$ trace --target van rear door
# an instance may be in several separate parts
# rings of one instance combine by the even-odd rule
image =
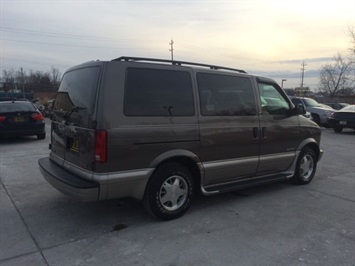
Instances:
[[[52,147],[51,158],[60,163],[68,162],[85,169],[89,170],[93,170],[94,155],[95,125],[95,109],[97,94],[97,89],[99,85],[100,78],[101,66],[91,66],[73,69],[65,73],[56,97],[53,112],[51,135]]]

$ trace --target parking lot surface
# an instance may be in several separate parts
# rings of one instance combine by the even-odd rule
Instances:
[[[146,214],[140,202],[129,200],[115,200],[92,203],[78,203],[59,192],[46,182],[40,173],[37,162],[39,158],[45,157],[49,154],[48,145],[50,138],[49,122],[47,119],[47,139],[38,141],[35,137],[28,137],[0,140],[0,265],[200,265],[355,265],[355,130],[345,130],[340,135],[329,129],[322,128],[322,145],[324,155],[318,166],[317,174],[311,184],[303,186],[297,186],[284,182],[276,183],[209,197],[199,196],[195,198],[189,211],[181,218],[167,222],[157,221]]]

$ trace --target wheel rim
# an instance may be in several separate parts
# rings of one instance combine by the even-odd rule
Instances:
[[[159,198],[159,200],[163,208],[169,211],[174,211],[180,208],[185,202],[187,198],[188,192],[188,187],[187,183],[183,177],[175,175],[168,178],[162,185],[160,189]]]
[[[308,154],[306,154],[302,159],[300,162],[300,169],[299,174],[300,172],[300,178],[301,176],[304,180],[308,180],[311,177],[314,170],[314,161],[312,156]]]

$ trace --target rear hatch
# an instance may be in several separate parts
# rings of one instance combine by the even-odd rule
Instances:
[[[90,171],[94,170],[95,122],[95,108],[98,88],[100,80],[101,66],[91,66],[73,69],[64,74],[53,108],[53,113],[51,129],[51,144],[52,142],[51,158],[60,164],[67,162]],[[67,164],[66,168],[71,166]]]

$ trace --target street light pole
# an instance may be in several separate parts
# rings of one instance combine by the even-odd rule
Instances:
[[[281,83],[281,87],[283,90],[283,82],[288,80],[286,79],[282,79]]]

